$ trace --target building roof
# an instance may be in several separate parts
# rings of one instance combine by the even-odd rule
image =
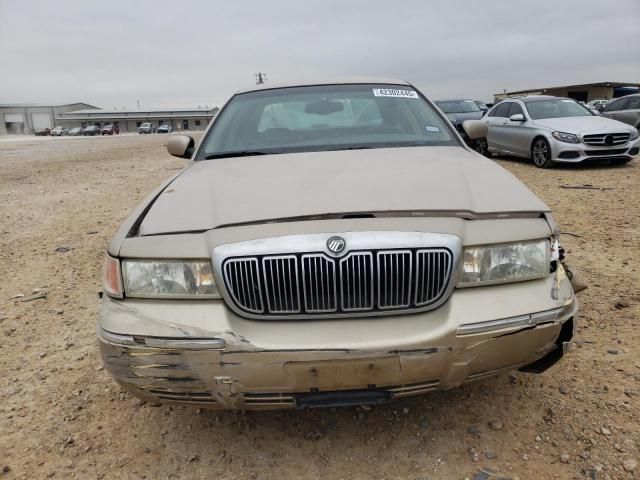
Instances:
[[[73,102],[71,103],[58,104],[46,103],[0,103],[0,108],[44,108],[63,107],[75,105],[84,105],[93,109],[97,109],[99,108],[85,102]]]
[[[640,87],[640,83],[628,82],[599,82],[595,83],[591,83],[548,87],[538,88],[533,88],[522,90],[518,90],[496,93],[495,96],[525,94],[532,92],[545,92],[549,90],[553,90],[569,88],[584,87],[609,87],[613,88],[622,87]]]
[[[110,110],[98,109],[94,110],[90,109],[78,110],[60,113],[56,115],[56,118],[62,120],[78,120],[93,119],[110,120],[133,119],[156,119],[181,118],[190,117],[194,118],[203,117],[209,117],[215,115],[220,108],[217,107],[203,109],[193,108],[172,108],[158,109],[136,110]]]
[[[173,113],[190,112],[203,112],[201,113],[211,112],[217,110],[217,107],[212,107],[210,108],[158,108],[138,110],[138,109],[133,110],[129,109],[97,109],[99,110],[89,109],[77,110],[69,112],[66,112],[62,115],[73,114],[83,114],[87,113],[96,114],[96,113],[103,114],[113,114],[118,115],[127,114],[127,115],[138,114]]]

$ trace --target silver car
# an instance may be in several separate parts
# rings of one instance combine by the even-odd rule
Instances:
[[[595,115],[587,109],[572,99],[549,96],[530,96],[526,97],[506,99],[492,108],[482,120],[488,125],[487,137],[476,142],[476,150],[489,157],[493,153],[505,154],[532,159],[537,167],[548,168],[555,162],[565,162],[576,163],[588,160],[607,161],[618,164],[628,163],[639,151],[638,130],[615,120]]]
[[[638,130],[640,127],[640,94],[634,94],[610,101],[602,110],[602,115],[625,123],[632,126]]]

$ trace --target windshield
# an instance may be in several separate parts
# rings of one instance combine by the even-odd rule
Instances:
[[[532,119],[540,119],[557,118],[590,116],[594,115],[588,109],[574,101],[569,99],[552,99],[548,100],[539,100],[526,102],[526,107]]]
[[[458,101],[442,101],[438,102],[438,105],[443,112],[451,114],[458,113],[464,113],[477,112],[481,110],[476,103],[472,100],[460,100]]]
[[[356,84],[298,87],[255,91],[234,96],[221,112],[198,154],[197,159],[214,158],[218,156],[228,156],[270,153],[308,152],[313,151],[436,145],[459,145],[458,140],[435,110],[410,86]]]

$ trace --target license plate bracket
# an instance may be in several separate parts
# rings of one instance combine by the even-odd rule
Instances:
[[[387,391],[377,390],[346,390],[348,391],[314,392],[296,397],[296,405],[297,409],[317,408],[342,407],[350,406],[383,404],[391,401],[391,393]]]

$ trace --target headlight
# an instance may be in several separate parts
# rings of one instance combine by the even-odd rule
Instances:
[[[552,135],[556,140],[567,143],[580,143],[580,141],[576,135],[570,133],[554,131]]]
[[[629,140],[635,140],[639,138],[640,134],[638,130],[634,129],[632,129]]]
[[[457,287],[463,287],[521,281],[541,278],[549,274],[550,268],[550,245],[548,239],[536,241],[474,247],[468,247],[464,249],[463,260],[463,270]]]
[[[122,269],[125,294],[130,297],[146,298],[150,297],[161,298],[220,298],[213,279],[213,275],[210,261],[152,260],[122,260]]]

